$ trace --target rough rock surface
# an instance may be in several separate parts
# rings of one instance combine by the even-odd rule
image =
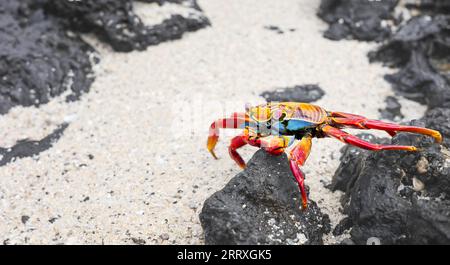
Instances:
[[[378,51],[374,52],[369,55],[372,61],[381,61],[388,65],[402,68],[396,73],[386,76],[386,80],[391,83],[395,91],[407,98],[426,104],[432,108],[441,106],[450,107],[449,63],[450,59],[450,32],[447,30],[450,26],[450,16],[446,15],[428,16],[430,15],[420,15],[411,19],[394,34],[387,44],[383,45]]]
[[[366,150],[349,145],[345,145],[341,150],[341,155],[340,159],[341,163],[334,175],[331,184],[327,187],[334,191],[339,190],[346,192],[350,191],[359,175],[362,169],[363,163],[366,157],[370,152]],[[361,133],[356,136],[366,141],[381,144],[387,144],[388,140],[385,138],[379,138],[367,133]]]
[[[66,22],[66,26],[78,31],[87,32],[93,32],[98,35],[101,39],[108,43],[117,51],[144,50],[147,46],[156,45],[162,42],[169,40],[179,39],[185,32],[198,30],[210,24],[208,19],[202,15],[201,11],[195,0],[164,1],[162,0],[147,0],[141,2],[155,2],[163,6],[165,2],[172,3],[176,3],[181,5],[190,7],[193,11],[186,17],[179,14],[174,14],[163,20],[160,24],[152,25],[146,25],[142,20],[133,10],[133,4],[131,0],[116,1],[114,0],[86,0],[80,1],[63,0],[49,2],[48,6],[50,11],[55,15],[67,18]]]
[[[94,50],[76,35],[69,35],[55,18],[47,16],[41,6],[39,1],[25,1],[5,0],[0,3],[0,59],[0,114],[4,114],[11,108],[17,105],[28,106],[46,103],[53,97],[70,90],[67,99],[72,100],[78,98],[82,92],[88,91],[93,80],[91,64]]]
[[[401,105],[398,101],[396,97],[391,96],[387,96],[385,100],[386,106],[384,109],[379,109],[381,117],[384,119],[393,120],[399,120],[403,118],[404,117],[402,113],[401,112]]]
[[[334,176],[330,189],[335,190],[343,190],[345,194],[341,201],[349,218],[343,219],[333,232],[337,235],[351,228],[351,240],[359,245],[380,240],[381,244],[450,244],[450,213],[449,188],[450,174],[449,164],[450,160],[449,143],[450,72],[450,37],[448,29],[450,21],[448,5],[448,1],[405,1],[406,7],[417,9],[418,15],[404,22],[394,34],[376,51],[369,54],[371,61],[380,61],[392,67],[400,67],[399,72],[385,76],[398,94],[427,105],[429,109],[421,120],[412,122],[413,125],[431,128],[440,131],[444,138],[443,145],[434,144],[429,137],[413,134],[400,133],[391,140],[387,138],[379,138],[365,134],[360,135],[362,139],[382,144],[403,144],[423,147],[420,152],[385,151],[381,152],[373,152],[346,145],[342,150],[341,163]],[[391,104],[392,110],[397,111],[396,104]],[[345,12],[351,12],[351,7],[347,5]]]
[[[437,130],[442,134],[443,138],[443,145],[447,147],[448,148],[450,148],[450,108],[436,108],[434,109],[428,110],[423,119],[425,122],[426,127],[431,128]]]
[[[392,143],[399,144],[415,145],[423,148],[421,152],[388,151],[380,152],[372,152],[349,146],[344,147],[344,153],[341,164],[334,177],[333,188],[345,191],[347,197],[343,200],[346,212],[349,216],[353,225],[351,232],[352,240],[358,244],[366,244],[367,240],[374,237],[379,238],[382,244],[450,244],[450,161],[449,150],[442,146],[433,143],[430,138],[418,135],[401,133],[393,138]],[[447,122],[442,127],[448,127],[450,117],[444,111],[436,109],[434,115]],[[434,122],[425,118],[424,120],[413,122],[414,125],[425,126]],[[376,139],[375,142],[383,142],[387,140]]]
[[[450,14],[450,2],[447,0],[419,0],[421,1],[413,0],[406,0],[405,2],[405,6],[409,8],[413,8],[418,9],[423,13],[433,13],[431,14],[440,13],[445,13]]]
[[[288,165],[286,155],[278,156],[273,156],[260,149],[249,162],[247,168],[231,180],[222,190],[217,192],[205,201],[200,217],[201,224],[204,230],[206,244],[322,244],[322,234],[330,232],[330,221],[327,215],[323,215],[315,202],[309,200],[309,206],[306,211],[300,210],[301,204],[300,194],[297,185]]]
[[[64,0],[60,1],[39,0],[35,1],[29,0],[20,1],[6,0],[0,2],[0,43],[2,48],[0,52],[0,114],[4,114],[15,105],[29,106],[47,103],[51,98],[70,90],[67,96],[67,100],[77,99],[82,93],[88,91],[93,80],[92,69],[92,64],[98,61],[94,50],[78,36],[76,32],[88,32],[93,31],[119,51],[143,50],[149,45],[155,45],[165,41],[180,38],[184,32],[197,30],[210,24],[208,19],[202,15],[200,8],[194,0],[146,0],[141,2],[155,2],[162,6],[166,3],[178,6],[190,11],[182,15],[174,13],[157,25],[145,25],[142,21],[133,11],[132,1],[113,1],[109,0],[93,1],[89,0],[77,1]]]
[[[318,15],[326,22],[330,25],[329,29],[324,32],[324,37],[334,40],[339,40],[347,38],[352,38],[365,41],[380,41],[390,36],[391,30],[383,20],[394,20],[392,12],[397,4],[398,0],[381,0],[377,1],[367,0],[322,0],[319,8]]]
[[[272,101],[281,101],[279,102],[288,101],[305,102],[307,103],[316,101],[323,97],[325,93],[319,86],[315,85],[300,85],[292,87],[278,89],[274,91],[265,91],[260,95],[265,98],[267,102]]]

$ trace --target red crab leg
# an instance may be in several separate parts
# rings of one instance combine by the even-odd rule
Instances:
[[[426,135],[434,138],[437,143],[442,143],[442,138],[441,134],[437,131],[431,129],[419,127],[401,125],[374,120],[368,119],[362,116],[351,114],[339,112],[331,112],[331,118],[334,123],[339,126],[340,125],[346,126],[359,129],[372,129],[383,130],[393,136],[399,131],[415,133]]]
[[[306,191],[304,185],[304,176],[300,168],[304,163],[308,157],[311,149],[312,140],[311,142],[312,137],[310,135],[306,135],[297,143],[295,147],[291,150],[289,158],[290,167],[293,174],[298,183],[302,198],[302,208],[306,210],[307,204],[307,196]]]
[[[270,137],[258,139],[260,140],[260,147],[262,148],[269,153],[273,155],[281,155],[287,147],[291,145],[293,143],[294,137],[286,136],[270,136]]]
[[[230,157],[242,168],[245,168],[246,165],[244,160],[243,159],[239,154],[237,151],[237,149],[247,144],[246,137],[247,136],[241,135],[233,138],[232,139],[229,148],[228,147]]]
[[[266,151],[273,155],[279,155],[283,153],[286,147],[288,147],[293,141],[293,137],[286,136],[266,138],[256,138],[248,136],[248,130],[244,130],[244,135],[237,136],[232,139],[228,150],[231,157],[241,168],[245,168],[245,163],[241,156],[238,154],[237,149],[247,144],[257,147],[261,147]]]
[[[260,147],[261,145],[261,140],[256,137],[252,137],[248,136],[250,135],[248,128],[246,128],[243,135],[237,136],[233,138],[232,139],[228,151],[229,149],[229,154],[232,159],[242,168],[246,168],[246,164],[242,157],[241,157],[237,151],[237,149],[247,144],[249,144],[256,147]]]
[[[322,126],[322,131],[328,136],[335,138],[341,141],[361,148],[375,151],[384,150],[398,150],[413,151],[417,151],[417,148],[413,146],[391,145],[380,145],[371,143],[363,140],[353,135],[347,133],[337,128],[333,127],[329,125]]]
[[[219,136],[219,129],[224,128],[232,128],[230,129],[244,128],[246,124],[250,122],[248,117],[246,114],[242,113],[233,113],[231,117],[230,118],[220,119],[212,123],[209,130],[209,134],[207,142],[207,148],[214,158],[217,159],[217,157],[215,154],[214,149],[217,143]]]

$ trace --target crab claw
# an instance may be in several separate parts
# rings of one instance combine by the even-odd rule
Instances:
[[[216,160],[217,158],[214,149],[218,141],[219,137],[219,129],[221,128],[236,129],[240,128],[244,129],[245,125],[249,123],[249,117],[244,113],[233,113],[230,118],[220,119],[212,123],[209,130],[209,134],[207,142],[207,149]]]
[[[208,150],[215,159],[218,159],[214,151],[214,149],[217,143],[219,136],[217,135],[211,135],[208,137],[207,144],[207,148]]]

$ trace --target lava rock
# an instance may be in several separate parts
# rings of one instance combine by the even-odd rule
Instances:
[[[450,14],[450,2],[447,0],[418,0],[420,1],[414,0],[408,0],[406,1],[405,2],[405,6],[411,9],[417,9],[419,10],[423,13],[430,13],[434,14],[439,13],[446,14]]]
[[[368,239],[375,237],[381,240],[381,244],[450,244],[450,169],[447,149],[436,144],[428,137],[414,134],[400,133],[392,139],[392,144],[413,145],[423,148],[420,152],[391,151],[375,152],[360,150],[356,147],[346,146],[343,157],[355,157],[354,152],[359,152],[358,159],[341,164],[335,176],[341,181],[340,186],[344,188],[349,199],[345,201],[344,209],[351,219],[353,226],[351,232],[352,240],[358,244],[366,244]],[[413,122],[412,125],[419,126],[424,126],[430,121],[426,119]],[[440,115],[445,115],[441,111]]]
[[[450,99],[450,29],[449,2],[438,0],[422,0],[420,1],[405,1],[406,7],[418,9],[419,14],[402,24],[394,34],[381,33],[372,40],[388,39],[377,51],[369,53],[370,61],[382,61],[387,66],[400,68],[399,72],[386,76],[386,80],[390,82],[397,93],[411,99],[428,105],[429,109],[422,120],[412,122],[412,125],[431,128],[440,131],[444,138],[443,146],[434,143],[430,137],[415,134],[399,133],[391,140],[361,134],[362,139],[381,144],[391,144],[412,145],[421,147],[421,152],[390,151],[374,152],[347,145],[342,150],[341,163],[332,180],[331,189],[345,191],[341,201],[349,218],[343,219],[333,233],[340,234],[351,226],[351,241],[357,244],[379,243],[384,244],[450,244],[450,203],[449,196],[450,188],[449,149]],[[330,28],[325,34],[328,38],[337,39],[355,37],[351,27],[355,20],[350,17],[357,9],[350,5],[354,2],[369,6],[365,1],[323,1],[319,15],[330,24]],[[391,102],[390,109],[397,113],[400,109],[396,102]]]
[[[442,15],[434,16],[424,15],[420,15],[412,18],[403,25],[399,29],[389,40],[386,44],[382,45],[375,53],[370,53],[369,56],[372,61],[378,60],[390,66],[395,66],[397,67],[405,65],[409,60],[414,49],[421,48],[426,48],[425,52],[429,55],[442,56],[446,55],[445,45],[448,47],[448,32],[445,31],[448,26],[449,20],[448,16]],[[418,45],[421,43],[425,43],[422,45]]]
[[[402,113],[401,112],[401,105],[396,98],[392,96],[389,96],[385,98],[386,106],[384,109],[379,109],[380,114],[383,119],[394,120],[398,120],[403,118],[404,117]]]
[[[44,1],[25,1],[5,0],[0,2],[0,61],[0,114],[6,113],[13,107],[18,105],[27,106],[43,104],[48,102],[51,98],[68,91],[67,100],[77,99],[82,93],[88,91],[93,80],[92,69],[92,64],[95,59],[94,50],[76,35],[67,33],[61,25],[59,20],[47,15],[42,8]]]
[[[260,95],[265,98],[267,102],[279,101],[280,102],[288,101],[303,102],[308,103],[316,101],[323,97],[325,93],[320,87],[316,85],[300,85],[292,87],[285,88],[281,88],[274,91],[265,91]]]
[[[334,40],[339,40],[347,38],[352,38],[365,41],[380,41],[385,39],[390,36],[391,32],[390,27],[384,24],[383,20],[394,20],[392,13],[399,0],[381,0],[377,1],[367,0],[322,0],[317,15],[330,25],[329,29],[324,33],[324,37]]]
[[[348,217],[345,217],[345,218],[341,220],[339,224],[334,228],[332,233],[333,233],[334,236],[338,236],[343,234],[346,231],[352,228],[352,224],[353,226],[352,219]]]
[[[391,83],[394,90],[399,94],[409,99],[428,105],[433,108],[442,106],[446,107],[450,107],[450,87],[447,79],[435,71],[431,66],[426,55],[422,52],[418,51],[413,51],[410,60],[406,66],[396,73],[391,75],[386,75],[386,80]]]
[[[426,113],[423,119],[427,128],[430,128],[438,131],[442,134],[443,138],[443,145],[448,148],[450,148],[450,108],[435,108],[426,112]]]
[[[173,0],[169,1],[157,0],[147,0],[142,2],[155,2],[162,5],[166,2],[181,4],[184,7],[190,7],[193,11],[186,17],[179,14],[174,14],[157,25],[145,25],[140,17],[133,12],[133,5],[131,0],[116,1],[114,0],[84,0],[80,1],[64,0],[59,1],[52,1],[48,3],[48,10],[58,16],[66,18],[66,26],[78,31],[85,32],[93,32],[103,40],[108,43],[117,51],[127,52],[134,50],[144,50],[147,46],[156,45],[165,41],[179,39],[186,32],[195,31],[211,24],[205,16],[201,15],[201,10],[195,0]]]
[[[403,26],[398,31],[388,42],[375,52],[369,54],[371,61],[379,61],[383,62],[387,65],[402,68],[398,72],[390,75],[386,75],[386,80],[391,83],[396,92],[408,98],[427,105],[431,108],[440,107],[450,107],[450,69],[449,65],[450,59],[450,33],[448,29],[450,26],[450,16],[440,15],[435,16],[421,15],[411,19]]]
[[[341,150],[340,164],[333,177],[331,183],[328,187],[333,191],[340,190],[340,191],[349,192],[352,188],[360,173],[364,164],[365,158],[369,155],[371,151],[360,148],[350,145],[345,145]],[[356,135],[359,138],[369,142],[380,144],[387,144],[388,140],[387,138],[380,138],[368,133],[363,133]]]
[[[315,201],[310,201],[307,210],[301,211],[301,200],[298,187],[289,167],[286,155],[273,156],[262,150],[258,150],[249,162],[247,168],[232,179],[222,190],[217,192],[207,199],[200,214],[200,220],[205,233],[205,244],[322,244],[322,236],[331,230],[329,217],[321,212]]]
[[[9,148],[4,148],[0,147],[0,167],[8,163],[17,158],[31,157],[40,153],[52,147],[53,144],[62,136],[64,131],[69,125],[65,123],[55,130],[49,135],[38,141],[30,140],[23,140],[19,141],[13,146]]]

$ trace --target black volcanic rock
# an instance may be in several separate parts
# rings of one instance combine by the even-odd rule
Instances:
[[[205,244],[322,244],[322,235],[330,232],[330,222],[328,216],[323,214],[315,202],[309,200],[309,205],[306,211],[301,210],[301,200],[299,190],[295,180],[289,168],[286,155],[273,156],[260,149],[249,162],[247,168],[236,176],[221,190],[217,192],[205,201],[200,217],[201,223],[205,233]]]
[[[423,13],[429,13],[434,14],[439,13],[446,14],[450,14],[450,1],[446,0],[418,0],[420,1],[414,0],[410,0],[405,2],[406,7],[413,9],[417,9],[421,11]]]
[[[346,191],[346,200],[344,200],[345,211],[349,216],[353,225],[351,232],[352,240],[358,244],[365,244],[369,238],[374,237],[380,239],[382,244],[450,244],[450,172],[448,150],[436,144],[429,137],[413,134],[401,133],[393,138],[392,143],[420,146],[423,150],[419,152],[391,151],[372,152],[349,146],[345,146],[343,160],[334,178],[335,188]],[[426,119],[414,122],[413,125],[424,126],[432,121]],[[439,120],[448,119],[443,112],[436,110],[435,117],[440,115]],[[351,158],[357,158],[355,161],[344,157]]]
[[[381,61],[386,65],[400,68],[398,72],[386,76],[386,80],[390,82],[396,93],[408,98],[428,105],[429,109],[420,121],[413,121],[413,125],[430,128],[440,131],[444,139],[443,145],[434,144],[432,139],[422,135],[403,133],[396,135],[391,141],[387,138],[379,138],[365,134],[359,136],[374,143],[415,145],[423,149],[419,152],[391,151],[372,152],[348,145],[342,149],[341,163],[332,180],[331,189],[344,191],[345,194],[341,200],[345,212],[349,217],[342,220],[333,233],[339,234],[351,227],[351,240],[358,245],[380,240],[382,244],[450,244],[450,171],[449,167],[450,107],[450,2],[443,0],[424,0],[403,2],[409,9],[415,9],[416,16],[402,23],[395,33],[377,29],[379,14],[393,13],[388,3],[383,1],[323,1],[319,15],[330,24],[330,28],[324,35],[329,38],[338,39],[353,37],[359,39],[352,30],[352,26],[363,23],[362,19],[355,19],[364,8],[368,8],[376,2],[387,7],[383,12],[381,8],[364,19],[377,22],[362,28],[366,29],[373,25],[373,38],[362,38],[366,40],[387,40],[374,52],[369,53],[370,61]],[[385,119],[400,114],[400,106],[394,101],[381,113]]]
[[[389,41],[375,52],[369,54],[372,61],[380,61],[388,65],[401,68],[397,73],[386,75],[386,80],[390,82],[396,92],[408,98],[427,105],[431,108],[440,107],[450,107],[450,68],[448,67],[450,60],[450,32],[448,29],[450,26],[450,15],[444,15],[430,16],[428,15],[423,15],[412,18],[404,25],[398,31]]]
[[[57,19],[47,16],[41,5],[43,1],[27,1],[5,0],[0,2],[0,114],[4,114],[11,108],[17,105],[28,106],[46,103],[52,98],[68,91],[67,101],[78,98],[82,92],[87,92],[93,80],[92,69],[94,50],[77,36],[68,34]]]
[[[390,75],[386,75],[386,80],[390,82],[397,93],[409,99],[417,101],[423,104],[429,105],[432,108],[441,106],[450,107],[450,87],[446,78],[435,71],[430,65],[426,55],[420,51],[413,51],[410,60],[405,67],[401,68],[397,73]]]
[[[143,50],[152,45],[156,45],[165,41],[179,39],[185,32],[194,31],[205,27],[210,24],[208,19],[204,16],[191,16],[185,17],[179,14],[175,14],[156,25],[145,25],[139,16],[133,12],[133,5],[131,0],[123,0],[119,1],[111,0],[84,0],[80,1],[64,0],[48,2],[48,10],[55,15],[65,18],[66,26],[78,31],[85,32],[93,32],[103,40],[108,43],[117,51],[127,52],[134,50]],[[201,11],[195,0],[173,0],[169,1],[157,0],[147,0],[141,2],[155,2],[161,5],[166,2],[182,4],[184,6],[188,6],[197,11]]]
[[[427,111],[423,119],[424,123],[425,121],[425,127],[437,130],[442,134],[443,138],[443,145],[447,147],[448,148],[450,148],[450,108],[437,108]]]
[[[401,119],[405,116],[401,113],[401,105],[398,101],[396,97],[391,96],[387,96],[385,100],[386,106],[384,109],[379,109],[380,114],[383,119],[394,120]]]
[[[277,89],[274,91],[265,91],[260,95],[265,98],[267,102],[276,101],[282,102],[284,101],[288,101],[303,102],[308,103],[316,101],[323,97],[325,93],[319,86],[315,85],[299,85],[297,86]]]
[[[390,27],[383,25],[383,20],[394,20],[392,13],[399,0],[381,0],[377,1],[367,0],[322,0],[317,15],[330,25],[329,29],[324,33],[324,37],[334,40],[339,40],[347,38],[352,38],[365,41],[380,41],[390,36],[391,31]]]
[[[13,146],[8,148],[4,148],[0,147],[0,167],[12,161],[17,158],[31,157],[40,153],[52,147],[55,142],[59,140],[65,130],[69,124],[65,123],[55,130],[50,134],[42,139],[37,141],[33,140],[27,140],[27,139],[19,141]]]
[[[167,2],[181,5],[185,8],[191,9],[193,13],[185,14],[175,14],[156,25],[145,25],[133,11],[132,0],[117,1],[107,0],[81,0],[77,1],[65,0],[58,1],[40,0],[5,0],[0,2],[0,43],[2,48],[0,52],[0,114],[3,114],[16,105],[29,106],[47,103],[52,98],[69,90],[66,100],[76,100],[83,92],[87,92],[93,80],[92,64],[98,62],[94,49],[79,37],[78,32],[94,32],[102,39],[112,45],[114,49],[120,51],[143,50],[149,45],[155,45],[164,41],[177,39],[181,37],[184,32],[197,30],[210,24],[208,19],[202,15],[201,11],[195,0],[140,0],[149,3],[154,2],[162,5]]]
[[[331,185],[327,187],[334,191],[338,190],[342,191],[347,192],[352,189],[354,184],[358,177],[361,171],[364,164],[364,160],[371,151],[370,151],[350,145],[345,145],[341,150],[340,164],[333,177]],[[382,144],[387,144],[388,140],[385,138],[379,138],[367,133],[363,133],[356,135],[359,138],[373,143]]]

